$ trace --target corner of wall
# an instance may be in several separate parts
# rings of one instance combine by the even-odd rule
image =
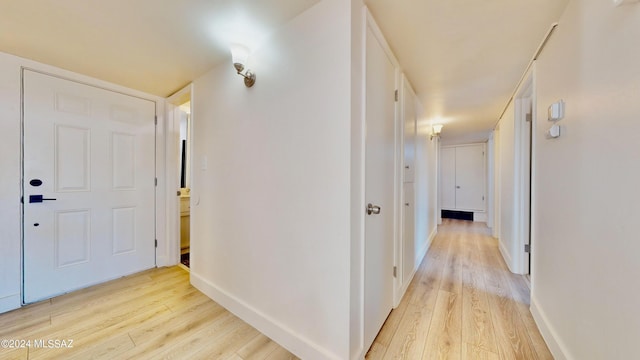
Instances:
[[[530,310],[537,326],[540,332],[551,352],[553,356],[556,360],[567,360],[571,358],[566,355],[567,353],[566,348],[562,343],[559,338],[556,331],[554,330],[544,312],[539,305],[536,297],[532,295]]]
[[[255,328],[286,348],[297,356],[304,359],[339,359],[340,357],[314,343],[309,339],[302,336],[284,325],[277,320],[263,313],[208,281],[202,276],[196,273],[192,270],[190,274],[191,284],[226,309]]]

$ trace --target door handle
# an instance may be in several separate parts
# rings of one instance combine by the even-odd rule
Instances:
[[[29,198],[29,203],[41,203],[44,201],[54,201],[57,199],[53,198],[44,198],[43,195],[30,195]]]
[[[372,205],[370,202],[367,206],[367,213],[368,215],[375,214],[380,214],[381,208],[381,207],[376,205]]]
[[[460,189],[460,186],[456,186],[457,189]]]

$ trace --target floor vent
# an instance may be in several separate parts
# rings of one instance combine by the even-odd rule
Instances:
[[[463,220],[473,221],[473,212],[459,211],[446,210],[442,210],[441,213],[441,217],[444,218]]]

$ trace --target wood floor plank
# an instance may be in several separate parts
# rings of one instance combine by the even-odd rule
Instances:
[[[499,355],[493,352],[488,351],[473,344],[468,344],[470,343],[463,342],[462,353],[462,359],[487,360],[500,360]]]
[[[299,358],[289,352],[285,349],[281,347],[280,347],[266,357],[265,360],[300,360]]]
[[[491,231],[482,223],[444,219],[432,245],[400,305],[409,302],[399,321],[394,321],[391,328],[385,330],[386,322],[381,332],[385,334],[385,344],[375,341],[365,359],[408,358],[406,349],[412,349],[411,344],[419,341],[419,337],[424,337],[423,359],[453,358],[458,359],[553,359],[535,324],[528,308],[529,290],[521,276],[510,273],[500,255],[496,239],[491,237]],[[417,334],[414,328],[417,316],[410,316],[417,304],[431,310],[419,316],[426,318],[429,328],[426,336]]]
[[[386,346],[376,342],[375,341],[367,353],[365,358],[368,360],[382,360],[387,350]]]
[[[482,276],[479,250],[476,237],[470,236],[463,243],[463,267],[462,322],[462,341],[491,352],[496,353],[497,349],[495,342],[495,337],[493,324],[483,276]]]
[[[270,339],[264,346],[253,347],[248,345],[259,336],[266,337],[207,297],[189,284],[189,273],[179,267],[152,269],[103,284],[67,294],[0,315],[0,332],[4,338],[74,339],[73,349],[53,349],[35,348],[6,351],[0,349],[0,359],[114,359],[203,358],[210,359],[218,357],[240,360],[278,358],[287,359],[295,357]],[[237,353],[241,351],[245,359]]]
[[[262,334],[258,334],[237,351],[238,356],[245,360],[263,360],[271,353],[276,350],[279,346],[269,338]]]
[[[461,359],[461,304],[460,295],[440,290],[437,297],[436,307],[433,313],[429,330],[426,344],[422,359]]]
[[[426,306],[421,306],[417,304],[410,304],[403,317],[400,325],[386,351],[383,359],[406,359],[408,360],[420,358],[424,350],[431,319],[432,310]]]

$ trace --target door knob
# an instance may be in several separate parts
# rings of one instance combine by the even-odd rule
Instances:
[[[374,205],[370,203],[367,206],[367,213],[368,215],[375,214],[380,214],[381,208],[380,206]]]
[[[30,195],[29,198],[29,203],[41,203],[44,201],[54,201],[57,199],[53,198],[44,198],[43,195]]]

